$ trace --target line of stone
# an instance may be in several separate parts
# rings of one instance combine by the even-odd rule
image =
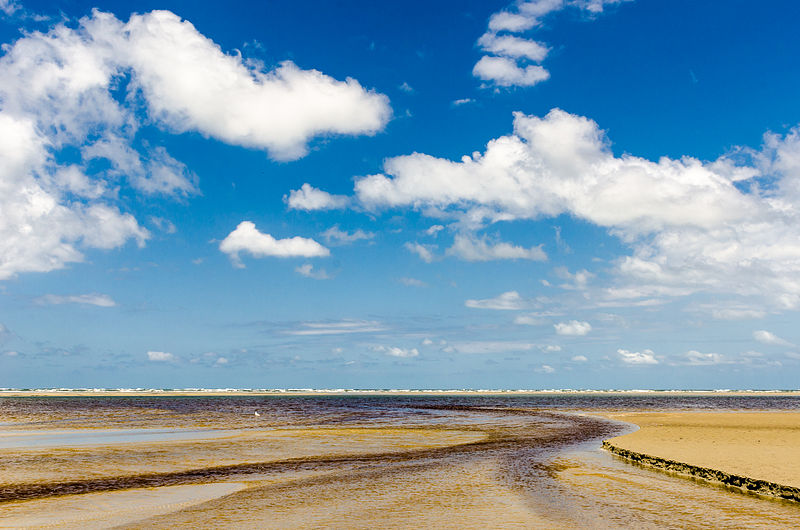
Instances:
[[[793,501],[800,502],[800,488],[783,485],[776,483],[728,473],[715,469],[702,467],[632,451],[618,447],[604,440],[601,446],[606,450],[625,459],[641,465],[661,470],[687,475],[707,481],[737,488],[758,494],[771,496]]]

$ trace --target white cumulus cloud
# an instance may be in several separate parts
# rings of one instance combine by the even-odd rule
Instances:
[[[305,211],[338,209],[345,208],[348,204],[349,200],[346,196],[334,195],[316,188],[305,182],[299,190],[291,190],[288,196],[285,196],[284,199],[290,209],[305,210]]]
[[[652,350],[646,349],[641,352],[634,352],[622,349],[618,349],[617,352],[623,362],[629,364],[649,365],[654,364],[659,364],[659,361],[656,359]]]
[[[407,250],[413,253],[418,255],[423,261],[427,263],[431,263],[436,257],[434,254],[434,250],[436,249],[436,245],[429,245],[423,244],[416,242],[408,242],[404,245]]]
[[[514,318],[513,323],[519,325],[536,326],[540,326],[548,322],[539,315],[535,313],[530,313],[532,314],[519,315]]]
[[[315,268],[311,263],[306,263],[295,268],[295,271],[302,276],[318,280],[325,280],[331,278],[325,269]]]
[[[469,308],[500,310],[518,310],[526,308],[528,304],[517,291],[509,291],[501,294],[496,297],[488,299],[469,299],[465,301],[465,306]]]
[[[341,230],[338,225],[335,225],[321,233],[327,244],[347,245],[362,240],[370,240],[374,238],[375,234],[371,232],[366,232],[360,229],[358,229],[353,232],[348,232],[345,230]]]
[[[573,274],[569,272],[569,270],[564,267],[555,268],[555,274],[560,278],[566,280],[566,283],[560,284],[560,288],[571,290],[582,290],[586,289],[589,282],[594,276],[594,274],[584,269],[580,270]]]
[[[266,150],[275,158],[285,160],[302,157],[311,138],[336,134],[373,134],[381,130],[392,113],[385,96],[363,88],[355,79],[337,80],[315,70],[304,70],[287,61],[270,71],[243,61],[239,54],[228,54],[189,23],[168,10],[132,15],[127,23],[97,9],[73,26],[57,24],[45,31],[27,33],[5,48],[0,63],[0,212],[0,279],[7,279],[21,272],[47,272],[83,260],[86,249],[113,249],[132,241],[142,246],[150,235],[131,214],[122,210],[117,191],[123,183],[139,194],[183,197],[197,192],[195,175],[161,146],[152,146],[136,137],[141,126],[150,124],[174,132],[195,131],[228,143]],[[77,155],[67,164],[58,155],[70,148]]]
[[[496,33],[490,32],[483,35],[478,41],[478,43],[484,51],[498,55],[517,58],[523,57],[535,62],[540,62],[545,58],[549,51],[548,47],[540,43],[510,35],[506,35],[498,36]]]
[[[171,353],[167,352],[155,351],[148,351],[147,356],[149,361],[160,362],[170,362],[175,360],[175,356]]]
[[[493,14],[490,18],[487,32],[479,38],[478,44],[487,55],[483,55],[473,69],[473,75],[496,86],[532,86],[549,78],[549,73],[542,66],[526,64],[530,62],[539,63],[545,59],[549,51],[549,46],[534,40],[508,34],[525,32],[539,26],[543,18],[550,14],[568,7],[573,7],[592,14],[600,13],[606,5],[619,3],[627,0],[529,0],[516,2],[509,8]]]
[[[764,330],[758,330],[753,332],[753,338],[757,341],[767,345],[786,346],[793,346],[792,343],[768,331]]]
[[[507,57],[484,56],[477,62],[473,68],[473,75],[485,81],[490,81],[499,86],[507,87],[512,86],[532,86],[549,79],[550,75],[548,71],[539,65],[528,65],[523,67],[519,66],[515,60]]]
[[[577,336],[583,336],[588,334],[592,329],[591,323],[583,321],[572,320],[567,322],[561,322],[554,325],[555,330],[558,335]]]
[[[446,251],[448,255],[456,256],[467,261],[485,261],[509,259],[521,259],[537,261],[545,261],[547,256],[540,246],[526,248],[505,242],[491,242],[484,237],[478,238],[473,235],[457,234],[454,239],[453,245]]]
[[[297,237],[282,239],[276,239],[271,235],[258,231],[254,223],[247,221],[243,221],[220,243],[219,248],[222,252],[228,254],[235,265],[243,266],[240,259],[240,253],[245,252],[255,257],[279,257],[283,258],[296,257],[325,257],[330,255],[329,250],[312,239]]]
[[[763,148],[750,154],[751,163],[735,166],[727,157],[708,163],[689,157],[671,159],[664,157],[655,162],[632,155],[614,156],[602,130],[591,120],[555,109],[542,118],[515,113],[514,133],[489,142],[484,153],[475,153],[455,161],[418,153],[386,159],[383,173],[357,179],[354,190],[360,202],[369,209],[400,207],[417,209],[425,215],[453,214],[472,224],[481,219],[491,222],[549,218],[567,214],[605,228],[631,249],[630,254],[612,262],[617,282],[602,293],[609,301],[684,296],[700,291],[761,298],[777,309],[800,308],[800,202],[800,160],[800,127],[781,137],[767,135]],[[760,177],[774,184],[760,187]],[[742,179],[752,180],[752,186],[741,186]],[[723,311],[719,316],[737,316]],[[583,281],[575,277],[575,288]]]
[[[118,28],[126,39],[127,58],[137,75],[136,81],[146,98],[152,114],[176,131],[195,130],[233,144],[266,149],[276,158],[287,160],[304,156],[309,138],[325,134],[373,134],[382,129],[392,113],[386,96],[365,90],[354,78],[338,81],[315,70],[303,70],[287,60],[271,71],[263,71],[247,66],[239,56],[225,54],[218,45],[198,32],[192,24],[167,11],[155,11],[144,15],[133,15],[125,26]]]
[[[416,357],[420,354],[417,348],[404,348],[396,347],[378,346],[372,349],[384,353],[389,356],[403,358],[409,358]]]
[[[722,364],[726,362],[724,356],[718,353],[703,353],[695,350],[691,350],[686,353],[685,357],[688,365],[699,366]]]

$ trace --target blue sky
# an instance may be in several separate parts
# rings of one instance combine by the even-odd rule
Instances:
[[[800,8],[794,2],[744,2],[555,0],[509,2],[366,2],[265,3],[140,2],[132,14],[129,3],[21,2],[0,1],[0,251],[0,387],[493,388],[795,388],[800,365],[797,311],[800,301],[800,61],[795,24]]]

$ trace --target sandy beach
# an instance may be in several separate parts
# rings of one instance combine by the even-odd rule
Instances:
[[[0,403],[0,527],[104,528],[118,525],[230,527],[361,527],[388,526],[485,527],[494,524],[517,528],[548,527],[548,515],[534,506],[510,479],[522,461],[540,475],[545,455],[540,449],[613,433],[610,426],[594,419],[537,412],[504,411],[426,401],[398,407],[390,400],[301,397],[259,399],[210,397],[70,398],[19,399]]]
[[[800,515],[800,503],[783,503],[734,493],[632,465],[599,449],[601,441],[630,430],[630,422],[659,424],[665,418],[697,417],[696,425],[708,429],[707,417],[732,419],[718,429],[739,432],[742,418],[751,418],[751,429],[772,433],[770,440],[786,440],[786,452],[800,443],[796,438],[783,438],[799,414],[779,412],[685,414],[641,412],[645,405],[665,409],[695,406],[794,404],[797,398],[733,397],[694,395],[664,397],[593,394],[552,397],[548,393],[517,395],[475,393],[433,397],[413,394],[262,396],[67,396],[0,399],[0,527],[95,528],[119,527],[356,528],[395,527],[479,528],[601,528],[659,527],[666,512],[676,526],[727,528],[764,525],[787,529]],[[702,446],[703,434],[697,435],[697,447]],[[739,450],[747,451],[748,438]]]
[[[721,471],[725,473],[797,488],[800,484],[800,412],[660,412],[611,413],[608,417],[632,423],[640,427],[636,432],[607,440],[611,445],[625,450],[705,468]]]

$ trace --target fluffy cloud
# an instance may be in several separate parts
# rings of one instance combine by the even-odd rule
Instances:
[[[60,23],[46,32],[31,32],[6,47],[0,62],[0,212],[0,280],[21,272],[54,270],[84,259],[85,248],[116,249],[131,240],[142,246],[149,235],[131,214],[120,210],[117,191],[122,183],[141,194],[183,197],[197,192],[195,176],[163,148],[137,140],[137,131],[144,122],[175,132],[194,131],[229,143],[267,150],[274,158],[291,159],[304,155],[309,139],[327,134],[373,134],[382,128],[391,114],[386,97],[364,89],[356,80],[337,81],[315,70],[303,70],[288,61],[269,72],[243,61],[239,55],[228,55],[191,25],[167,10],[135,15],[125,24],[110,14],[95,11],[72,28]],[[62,161],[64,152],[74,153],[69,163]]]
[[[548,47],[537,42],[508,35],[499,36],[494,33],[486,33],[477,41],[484,51],[503,56],[516,58],[523,57],[536,62],[541,62],[546,56],[549,51]]]
[[[20,5],[13,0],[0,0],[0,11],[10,16],[20,9]]]
[[[104,294],[86,294],[62,296],[51,294],[36,298],[35,303],[43,305],[56,305],[73,303],[75,304],[92,305],[100,307],[112,307],[116,306],[116,302],[108,295]]]
[[[575,336],[583,336],[588,334],[593,329],[589,322],[572,320],[571,321],[554,324],[554,329],[558,335]]]
[[[389,356],[403,358],[409,358],[416,357],[420,354],[417,348],[406,348],[394,347],[378,346],[373,349],[376,351],[382,352]]]
[[[613,264],[619,282],[601,294],[610,301],[669,296],[683,296],[700,291],[766,297],[776,308],[800,308],[800,161],[800,128],[782,137],[767,135],[763,149],[750,153],[751,164],[735,166],[727,157],[708,163],[687,156],[677,160],[664,157],[655,162],[631,155],[613,156],[602,130],[591,120],[555,109],[542,118],[515,113],[513,134],[490,141],[485,151],[454,161],[418,153],[387,159],[383,173],[357,179],[354,192],[365,208],[410,207],[432,216],[453,215],[473,224],[481,219],[491,222],[542,218],[568,214],[607,229],[633,251]],[[758,185],[761,178],[770,179],[770,186]]]
[[[522,259],[538,261],[546,260],[547,256],[540,246],[529,248],[525,248],[505,242],[489,243],[486,238],[478,238],[470,235],[456,234],[453,245],[447,250],[447,254],[459,257],[467,261],[484,261],[508,259]]]
[[[594,274],[584,269],[576,272],[575,274],[569,272],[569,270],[564,267],[559,267],[554,270],[555,274],[560,278],[566,280],[566,283],[560,284],[561,288],[569,290],[582,290],[586,289],[590,279],[594,277]]]
[[[282,239],[276,239],[269,234],[258,231],[253,222],[243,221],[219,245],[220,251],[229,255],[234,264],[240,267],[243,266],[239,256],[241,252],[246,252],[255,257],[279,257],[283,258],[296,257],[325,257],[330,255],[329,250],[312,239],[297,237]]]
[[[617,352],[623,362],[629,364],[645,365],[652,364],[659,364],[658,360],[654,357],[654,353],[652,350],[646,349],[641,352],[633,352],[622,349],[618,349]]]
[[[348,203],[348,198],[343,196],[335,195],[313,187],[307,183],[304,183],[299,190],[291,190],[287,198],[285,195],[284,199],[290,209],[305,210],[305,211],[339,209],[346,207]]]
[[[302,70],[288,60],[272,71],[264,72],[244,64],[239,56],[224,54],[218,45],[198,32],[192,24],[167,11],[155,11],[145,15],[134,15],[121,30],[127,41],[127,59],[136,73],[136,82],[146,97],[151,114],[176,131],[195,130],[233,144],[266,149],[277,159],[295,159],[305,154],[307,140],[323,134],[372,134],[382,129],[391,113],[386,96],[364,90],[356,80],[338,81],[315,70]]]
[[[351,233],[341,230],[338,225],[334,225],[325,231],[321,233],[327,244],[332,244],[347,245],[362,240],[369,240],[374,238],[376,234],[358,229]]]
[[[792,343],[768,331],[764,330],[758,330],[753,332],[753,338],[759,342],[769,345],[784,346],[790,347],[794,345]]]
[[[549,53],[549,47],[533,40],[507,34],[524,32],[540,25],[543,17],[568,7],[573,7],[592,14],[601,13],[605,5],[619,3],[627,0],[530,0],[515,3],[512,8],[493,14],[490,18],[487,32],[479,38],[478,44],[484,52],[493,55],[484,55],[473,68],[474,76],[498,86],[532,86],[550,78],[549,72],[541,66],[525,64],[529,62],[541,63]]]
[[[416,242],[408,242],[404,245],[407,250],[413,253],[418,255],[425,263],[430,263],[436,259],[434,253],[435,245],[427,245]]]
[[[148,351],[147,356],[149,361],[160,362],[170,362],[175,360],[175,356],[171,353],[158,351]]]
[[[81,248],[116,248],[133,238],[141,247],[150,234],[129,214],[120,212],[118,208],[102,200],[98,200],[88,177],[75,167],[63,168],[56,165],[51,151],[54,139],[40,135],[43,125],[26,116],[13,116],[8,111],[9,80],[0,74],[0,100],[3,106],[0,112],[0,211],[4,212],[0,218],[0,280],[9,278],[20,272],[45,272],[64,267],[68,262],[81,262],[84,258]],[[5,72],[9,58],[7,54],[0,62],[0,72]]]
[[[385,164],[386,173],[361,178],[356,183],[355,189],[359,199],[367,206],[423,206],[460,209],[476,217],[482,215],[493,220],[531,219],[568,213],[607,227],[621,230],[628,240],[639,234],[671,226],[711,227],[740,217],[753,209],[751,201],[734,187],[730,181],[691,159],[677,161],[663,159],[656,163],[630,156],[615,158],[607,147],[603,133],[592,120],[555,109],[542,118],[515,113],[514,134],[490,141],[484,154],[476,153],[455,162],[418,153],[388,159]],[[729,212],[726,205],[743,207],[744,212]],[[715,199],[722,199],[726,204],[714,204]]]
[[[321,280],[325,280],[331,278],[325,269],[320,269],[314,268],[313,264],[306,263],[295,268],[295,271],[302,276],[314,279]]]
[[[503,57],[484,56],[477,62],[473,68],[473,76],[477,77],[485,81],[491,81],[496,85],[505,87],[514,86],[532,86],[548,79],[550,75],[548,71],[539,65],[531,65],[520,67],[514,59]]]
[[[541,326],[547,322],[539,316],[539,315],[535,313],[530,313],[532,314],[520,315],[514,318],[513,322],[518,325]]]
[[[695,350],[691,350],[686,353],[685,357],[688,365],[696,366],[715,365],[725,363],[725,358],[721,354],[715,353],[703,353]]]
[[[488,25],[489,31],[494,32],[506,31],[513,32],[522,32],[531,28],[539,22],[531,17],[516,13],[511,13],[507,11],[501,11],[491,15]]]
[[[440,231],[444,230],[445,227],[442,225],[440,225],[436,224],[438,225],[433,225],[429,227],[429,228],[425,230],[425,234],[435,237]]]
[[[500,310],[518,310],[526,308],[528,304],[520,295],[517,291],[509,291],[501,294],[494,298],[478,300],[474,299],[465,300],[465,306],[469,308]]]

